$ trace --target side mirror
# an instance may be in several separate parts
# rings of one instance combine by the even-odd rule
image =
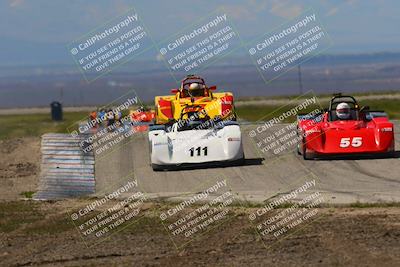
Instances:
[[[217,89],[217,86],[212,86],[208,87],[209,90],[213,91]]]
[[[175,94],[179,92],[179,89],[171,89],[171,93]]]

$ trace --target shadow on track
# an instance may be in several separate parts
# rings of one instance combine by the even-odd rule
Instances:
[[[266,159],[262,158],[246,158],[243,160],[236,161],[230,162],[219,162],[205,163],[187,164],[183,164],[171,166],[165,166],[161,167],[161,169],[154,171],[181,171],[188,170],[201,169],[222,168],[240,166],[251,166],[262,165],[263,163],[262,162]]]
[[[341,155],[334,155],[324,156],[318,155],[314,160],[364,160],[381,159],[400,158],[400,151],[396,151],[391,153],[369,154],[361,154]]]

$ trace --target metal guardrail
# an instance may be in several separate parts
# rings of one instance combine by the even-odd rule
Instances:
[[[80,143],[88,136],[82,135],[74,137],[68,134],[54,134],[50,133],[42,135],[41,147],[42,161],[38,192],[33,195],[33,199],[38,200],[48,200],[61,199],[91,194],[95,192],[95,181],[94,170],[95,162],[93,152],[85,153],[81,150]]]

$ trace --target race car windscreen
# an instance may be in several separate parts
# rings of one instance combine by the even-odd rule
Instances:
[[[178,132],[182,131],[193,130],[203,130],[210,129],[214,127],[214,124],[208,120],[203,120],[205,121],[199,120],[194,120],[196,121],[191,120],[185,121],[183,120],[177,123],[178,126],[177,129]]]
[[[329,111],[329,115],[330,121],[347,120],[358,120],[359,116],[359,114],[358,109],[352,108],[350,110],[350,114],[349,118],[345,119],[340,119],[337,115],[337,113],[335,109],[333,109]]]

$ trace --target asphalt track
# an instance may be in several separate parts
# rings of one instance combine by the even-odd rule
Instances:
[[[180,200],[213,186],[217,181],[226,180],[225,190],[230,190],[238,199],[259,202],[269,200],[286,194],[310,181],[315,180],[315,186],[309,188],[306,194],[318,191],[323,197],[323,203],[342,204],[360,202],[375,203],[400,201],[400,159],[398,154],[393,158],[353,158],[305,161],[296,152],[295,146],[290,147],[278,156],[271,151],[263,152],[257,147],[257,143],[263,136],[249,137],[249,132],[257,126],[250,124],[241,126],[243,133],[246,162],[244,166],[231,166],[227,167],[217,166],[210,168],[194,168],[187,170],[154,172],[149,165],[149,152],[146,132],[138,133],[124,140],[124,144],[114,148],[96,157],[95,173],[96,177],[96,194],[103,195],[110,193],[124,185],[129,181],[136,179],[138,183],[138,190],[145,192],[151,198],[157,198],[173,200]],[[395,131],[396,149],[400,150],[400,130]],[[282,124],[267,130],[273,134],[288,125]],[[395,122],[395,129],[399,129],[400,122]],[[215,197],[222,193],[216,192]]]

